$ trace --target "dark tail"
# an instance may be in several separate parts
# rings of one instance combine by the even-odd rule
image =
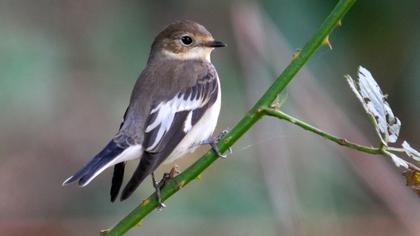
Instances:
[[[123,182],[125,165],[125,162],[123,162],[116,164],[114,167],[114,171],[112,179],[110,194],[111,198],[111,202],[114,202],[117,197]]]
[[[78,184],[81,186],[85,186],[98,174],[102,171],[101,169],[108,163],[126,149],[119,147],[112,139],[102,151],[97,154],[94,158],[78,171],[72,176],[67,179],[62,183],[65,185],[79,180]]]
[[[144,153],[136,169],[131,178],[125,187],[121,195],[121,201],[122,201],[128,198],[144,180],[146,177],[154,171],[159,163],[158,160],[157,156],[154,155],[150,153]]]

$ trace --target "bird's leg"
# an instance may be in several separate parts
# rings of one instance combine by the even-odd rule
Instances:
[[[159,211],[166,207],[166,206],[162,201],[160,193],[160,191],[165,185],[169,180],[174,179],[175,176],[180,173],[176,164],[170,171],[169,173],[164,173],[163,177],[162,178],[158,183],[156,180],[154,174],[154,172],[152,172],[152,177],[153,185],[155,189],[158,202],[159,205],[158,208]]]
[[[174,179],[174,177],[180,173],[180,172],[177,165],[174,165],[171,169],[169,173],[164,173],[163,177],[162,178],[159,183],[159,187],[161,188],[165,186],[168,182],[169,180]]]
[[[217,155],[219,157],[223,159],[226,159],[227,157],[227,155],[222,154],[219,149],[217,145],[218,145],[219,141],[228,133],[228,130],[223,130],[221,133],[214,138],[210,138],[201,142],[200,144],[206,144],[210,145],[212,149]],[[229,146],[229,154],[232,154],[232,150]]]
[[[153,185],[155,189],[158,203],[159,204],[158,209],[159,211],[166,207],[166,206],[162,201],[160,194],[160,182],[158,183],[155,179],[154,172],[152,172],[152,177]]]

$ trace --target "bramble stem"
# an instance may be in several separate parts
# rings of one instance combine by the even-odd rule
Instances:
[[[286,121],[296,125],[308,131],[316,134],[340,145],[356,150],[370,154],[376,154],[380,155],[389,156],[389,151],[396,152],[405,152],[404,148],[398,148],[386,146],[382,144],[378,147],[371,147],[358,144],[351,142],[346,139],[335,136],[317,128],[307,123],[300,120],[281,111],[271,108],[261,108],[266,115],[278,118]],[[420,168],[413,164],[409,162],[407,162],[410,169],[415,171],[420,172]]]
[[[254,125],[258,120],[265,115],[261,107],[269,107],[276,98],[278,94],[284,90],[289,83],[317,49],[323,44],[324,40],[333,30],[338,24],[354,3],[356,0],[340,0],[330,14],[299,53],[293,58],[291,62],[253,107],[218,144],[219,150],[223,153],[230,147]],[[161,190],[161,197],[163,201],[167,199],[191,181],[195,179],[209,166],[218,158],[213,151],[210,150],[183,172],[165,185]],[[158,205],[155,194],[152,194],[124,218],[115,226],[107,232],[102,233],[108,236],[117,236],[122,235],[141,221],[146,216],[152,212]]]
[[[351,142],[346,139],[335,136],[317,128],[300,120],[281,111],[269,108],[262,108],[265,114],[287,121],[300,127],[306,130],[319,135],[327,139],[340,145],[344,146],[363,152],[371,154],[383,154],[383,151],[381,147],[375,148],[377,147],[371,147],[358,144]]]

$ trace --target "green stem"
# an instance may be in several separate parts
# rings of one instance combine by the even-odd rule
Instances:
[[[354,3],[356,0],[340,0],[330,14],[325,20],[317,31],[304,47],[274,82],[271,86],[252,108],[219,143],[219,148],[222,153],[230,147],[243,135],[264,115],[260,107],[268,107],[275,99],[280,92],[282,92],[302,67],[313,54],[322,44],[324,40],[338,24]],[[195,179],[209,166],[219,158],[211,151],[209,151],[172,181],[165,185],[161,192],[161,196],[162,200],[166,200],[180,189],[191,181]],[[155,194],[152,194],[130,213],[124,218],[114,227],[103,234],[109,236],[115,236],[122,235],[141,221],[144,217],[152,212],[158,205],[156,199]]]
[[[328,133],[315,127],[300,120],[281,111],[271,108],[264,107],[260,109],[265,113],[265,115],[271,116],[287,121],[304,129],[308,131],[316,134],[340,145],[366,153],[383,155],[386,157],[390,157],[389,151],[396,152],[405,152],[404,148],[398,148],[386,146],[382,144],[378,147],[371,147],[358,144],[349,141],[343,138],[338,137]],[[413,164],[409,162],[407,162],[410,169],[415,171],[420,172],[420,168]]]
[[[403,148],[389,147],[385,148],[389,151],[396,152],[405,153],[405,149]]]
[[[327,139],[340,145],[344,146],[360,151],[371,154],[384,154],[384,153],[381,147],[378,148],[361,145],[351,142],[343,138],[340,138],[330,134],[311,125],[299,120],[298,119],[287,114],[281,111],[269,108],[262,108],[265,114],[284,120],[285,120],[306,130],[319,135]]]

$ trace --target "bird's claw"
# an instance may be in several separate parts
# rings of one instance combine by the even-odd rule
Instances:
[[[210,143],[210,145],[212,149],[216,154],[218,157],[224,160],[227,159],[228,155],[226,154],[222,154],[219,149],[217,145],[217,142],[213,142],[215,143]],[[232,154],[232,150],[230,146],[228,149],[229,153],[229,155]]]
[[[217,136],[216,135],[215,142],[219,142],[220,140],[224,138],[229,131],[228,129],[224,129],[226,130],[222,130]]]
[[[179,167],[176,165],[174,165],[168,173],[164,173],[162,178],[158,184],[160,189],[164,187],[168,182],[170,180],[174,179],[176,175],[180,174]]]
[[[214,152],[215,152],[217,156],[224,160],[225,159],[226,159],[228,155],[233,154],[232,153],[232,151],[231,147],[228,148],[229,154],[227,155],[226,154],[222,154],[219,149],[217,145],[224,137],[229,131],[230,130],[226,130],[228,129],[224,130],[213,139],[209,139],[208,141],[204,142],[204,144],[209,144]]]
[[[166,206],[163,202],[159,202],[157,207],[157,211],[160,212],[165,208],[166,208]]]
[[[162,201],[160,193],[160,190],[166,185],[169,180],[174,179],[175,176],[180,173],[176,164],[174,167],[172,167],[169,173],[164,173],[162,179],[158,182],[156,181],[153,173],[152,172],[153,185],[156,191],[156,193],[158,204],[157,208],[158,212],[162,211],[166,206]]]
[[[160,193],[161,184],[161,180],[160,182],[157,182],[155,179],[154,173],[152,171],[152,175],[153,187],[155,188],[157,201],[158,201],[158,206],[157,208],[158,212],[163,211],[161,210],[167,206],[162,202],[162,201]]]

